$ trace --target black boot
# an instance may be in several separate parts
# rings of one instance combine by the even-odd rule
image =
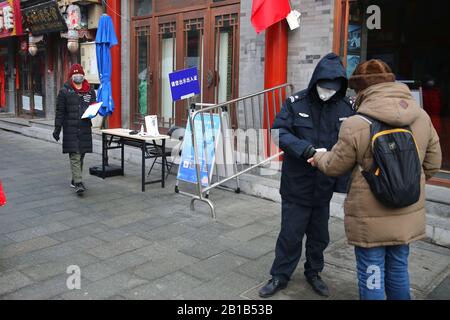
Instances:
[[[272,278],[272,279],[268,281],[268,283],[259,290],[259,295],[260,297],[265,298],[269,297],[273,295],[280,290],[281,290],[287,287],[287,282],[284,282],[277,278]]]
[[[313,276],[306,277],[307,281],[312,287],[315,292],[321,296],[325,297],[329,297],[329,291],[328,287],[324,281],[323,281],[319,275],[311,275]]]

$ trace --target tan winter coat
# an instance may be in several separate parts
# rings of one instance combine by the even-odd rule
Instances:
[[[427,113],[419,107],[411,95],[409,88],[404,84],[389,82],[373,85],[359,93],[356,103],[358,112],[393,126],[399,127],[410,126],[418,145],[422,167],[421,192],[420,201],[410,206],[399,209],[393,209],[383,206],[373,195],[366,180],[361,173],[361,168],[368,171],[373,163],[373,157],[370,145],[370,124],[360,117],[354,116],[344,121],[339,134],[339,140],[330,152],[316,154],[314,159],[321,171],[330,176],[338,176],[352,169],[351,186],[344,204],[346,234],[350,244],[367,248],[381,246],[407,244],[426,236],[425,205],[425,180],[431,178],[441,167],[441,151],[438,136]]]

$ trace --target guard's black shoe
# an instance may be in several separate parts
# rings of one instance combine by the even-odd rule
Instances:
[[[80,182],[81,186],[84,190],[85,192],[87,189],[83,182]]]
[[[71,180],[70,187],[72,188],[76,188],[75,184],[73,180]]]
[[[83,194],[85,190],[82,184],[83,183],[76,183],[75,186],[75,192],[79,195]]]
[[[279,279],[277,278],[273,278],[268,281],[268,283],[259,290],[259,295],[260,297],[265,298],[269,297],[273,295],[280,290],[281,290],[287,287],[287,282],[283,282]]]
[[[321,296],[325,297],[329,297],[329,291],[328,287],[324,281],[323,281],[319,275],[314,275],[312,276],[306,277],[307,281],[312,287],[315,292]]]

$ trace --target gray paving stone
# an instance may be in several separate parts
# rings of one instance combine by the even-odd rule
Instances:
[[[15,256],[29,252],[34,251],[52,246],[58,244],[59,242],[46,236],[36,238],[22,242],[9,245],[3,248],[0,252],[0,259],[3,259]]]
[[[200,260],[195,258],[170,249],[166,249],[164,255],[160,256],[161,252],[155,252],[156,254],[151,254],[152,250],[145,252],[142,250],[137,252],[151,258],[150,262],[142,264],[143,265],[134,268],[133,273],[141,277],[149,280],[153,280],[159,278],[188,266],[191,266]]]
[[[31,278],[35,281],[40,281],[48,279],[64,273],[65,274],[68,267],[72,265],[76,265],[81,268],[85,266],[89,265],[97,261],[95,257],[82,253],[75,253],[75,254],[62,257],[52,261],[41,264],[36,264],[30,267],[21,270],[24,274]]]
[[[83,276],[91,281],[97,281],[106,278],[115,274],[119,273],[120,271],[112,267],[107,263],[103,261],[101,261],[84,267],[81,271]]]
[[[104,241],[109,242],[119,240],[124,238],[130,235],[130,234],[121,230],[117,229],[113,229],[108,231],[102,232],[95,234],[95,237]]]
[[[129,237],[125,238],[102,245],[92,249],[88,251],[88,253],[103,259],[105,259],[130,251],[140,248],[146,245],[150,244],[150,242],[141,238],[134,236]]]
[[[230,249],[229,251],[237,255],[250,259],[255,259],[262,256],[275,249],[275,245],[276,243],[272,237],[264,236],[259,237],[244,243],[238,247]]]
[[[64,274],[66,275],[61,275],[20,289],[3,297],[3,299],[8,300],[43,300],[50,299],[61,294],[67,293],[71,291],[67,287],[66,281],[70,274]],[[82,277],[81,282],[81,286],[86,285],[85,281]]]
[[[41,226],[38,226],[17,231],[6,235],[9,238],[17,242],[20,242],[43,236],[62,231],[69,229],[69,227],[62,224],[58,222],[55,222]]]
[[[61,223],[71,228],[78,227],[94,223],[96,222],[96,220],[90,217],[86,216],[79,216],[75,217],[67,219],[61,221]]]
[[[259,283],[254,279],[250,278],[238,273],[230,272],[200,286],[177,296],[177,299],[209,300],[226,300],[239,299],[239,295],[255,286]],[[220,287],[220,291],[216,289]]]
[[[259,223],[255,223],[238,229],[236,229],[224,234],[224,237],[241,241],[248,241],[252,239],[256,238],[269,232],[274,229],[272,228],[274,227],[264,225],[264,224]]]
[[[16,271],[12,271],[10,272],[0,274],[0,297],[5,294],[16,290],[31,284],[32,282],[33,281],[21,273]]]
[[[248,261],[248,262],[243,264],[235,269],[235,272],[245,275],[258,281],[259,282],[267,281],[270,277],[270,269],[273,263],[275,256],[273,251],[267,254],[256,259]]]
[[[209,258],[205,260],[200,261],[183,269],[182,271],[195,277],[199,279],[206,280],[211,280],[225,273],[231,272],[236,268],[248,261],[248,260],[242,257],[237,256],[227,252],[225,252]]]
[[[20,212],[16,212],[12,214],[8,214],[0,215],[0,225],[10,224],[11,223],[16,222],[20,222],[26,225],[26,221],[33,218],[41,216],[39,214],[28,210]]]
[[[37,215],[39,216],[22,221],[23,224],[29,227],[35,227],[41,225],[48,224],[54,222],[58,222],[62,220],[79,216],[79,214],[75,212],[71,211],[64,211],[53,214],[51,214],[43,216]]]
[[[143,300],[152,300],[175,299],[180,295],[193,289],[203,284],[203,282],[189,275],[179,271],[177,271],[161,278],[150,282],[147,284],[121,293],[122,296],[128,299]]]
[[[92,235],[94,236],[98,233],[105,232],[109,230],[109,228],[102,224],[98,222],[86,225],[63,231],[51,234],[51,237],[59,241],[69,241],[74,240],[88,236]]]
[[[178,222],[166,225],[151,230],[150,234],[149,232],[150,239],[159,241],[179,235],[187,234],[188,233],[195,232],[196,228],[187,225],[181,222]]]
[[[436,300],[450,300],[450,276],[447,276],[444,281],[435,288],[427,297],[427,299]]]
[[[20,230],[26,229],[27,227],[27,226],[19,222],[11,222],[13,223],[4,224],[0,225],[0,235],[4,235],[7,234]]]
[[[115,296],[121,292],[146,284],[148,281],[131,274],[125,273],[125,272],[94,282],[90,283],[84,287],[80,290],[74,291],[69,292],[62,295],[62,298],[66,300],[91,300],[106,299]]]
[[[98,247],[105,244],[105,241],[103,241],[99,239],[92,237],[89,236],[85,237],[66,242],[65,245],[70,246],[83,251],[94,248]]]
[[[215,222],[202,227],[197,229],[192,232],[186,234],[183,236],[199,241],[205,241],[215,239],[220,236],[224,234],[233,230],[233,228],[229,226],[219,222]]]
[[[0,238],[0,247],[4,247],[11,244],[15,243],[15,241],[11,240],[11,239],[3,235],[1,235]]]

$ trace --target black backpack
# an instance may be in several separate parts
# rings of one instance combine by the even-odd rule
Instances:
[[[419,157],[418,147],[413,134],[409,127],[398,128],[392,127],[364,115],[357,114],[371,124],[371,146],[373,154],[374,162],[373,166],[370,171],[362,171],[362,175],[364,176],[368,183],[372,192],[379,201],[386,206],[392,208],[400,208],[412,205],[418,201],[420,197],[421,163]]]

